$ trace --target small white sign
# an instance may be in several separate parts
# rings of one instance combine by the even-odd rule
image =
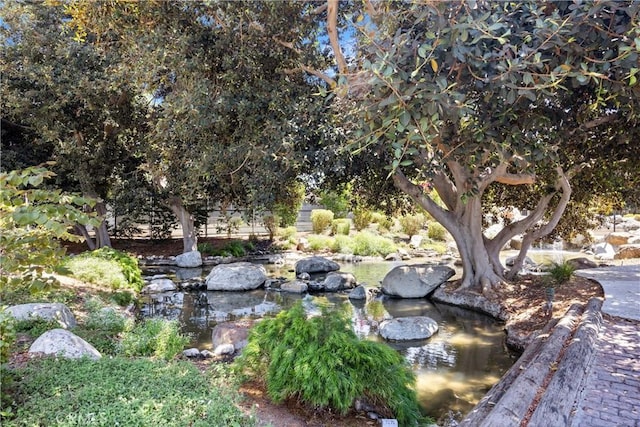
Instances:
[[[398,427],[398,421],[395,419],[380,419],[382,427]]]

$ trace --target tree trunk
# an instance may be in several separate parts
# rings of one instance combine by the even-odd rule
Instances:
[[[187,211],[180,198],[173,196],[168,201],[168,205],[171,210],[176,216],[180,222],[183,234],[183,253],[185,253],[197,250],[197,233],[195,226],[193,215]]]
[[[106,219],[107,211],[105,203],[103,201],[99,201],[95,206],[95,210],[102,219],[101,223],[96,230],[96,244],[97,248],[108,247],[112,247],[111,243],[110,238],[107,227]]]

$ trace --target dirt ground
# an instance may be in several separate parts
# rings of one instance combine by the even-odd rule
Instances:
[[[545,284],[541,276],[530,275],[522,277],[498,290],[497,294],[510,314],[510,323],[522,336],[540,329],[550,320],[562,317],[573,303],[585,304],[591,297],[603,297],[603,291],[599,284],[591,280],[575,276],[568,282],[556,288],[552,316],[547,315],[544,310],[545,298]],[[309,427],[332,426],[338,427],[379,425],[376,421],[368,419],[364,413],[351,413],[344,416],[327,411],[320,411],[306,407],[293,399],[280,404],[269,402],[262,384],[250,383],[244,385],[241,390],[246,399],[241,406],[248,413],[252,413],[258,418],[260,427],[270,425],[281,427]],[[182,241],[178,239],[152,242],[139,240],[116,240],[112,242],[115,248],[140,256],[158,255],[163,256],[176,255],[182,253]],[[210,238],[205,240],[217,248],[224,246],[229,240]],[[77,253],[85,249],[81,245],[68,247],[68,253]],[[202,369],[209,362],[200,362]],[[261,245],[266,251],[268,245]]]

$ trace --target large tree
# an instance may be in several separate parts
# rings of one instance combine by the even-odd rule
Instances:
[[[114,165],[122,167],[132,161],[130,149],[141,127],[136,98],[126,83],[112,79],[109,70],[118,59],[101,55],[89,44],[73,39],[65,24],[69,17],[63,8],[28,2],[9,2],[0,8],[2,20],[0,65],[3,78],[1,103],[3,120],[3,168],[13,169],[37,164],[45,160],[55,160],[57,185],[67,190],[81,191],[85,196],[99,200],[93,207],[103,219],[106,214],[106,201],[114,175]],[[106,223],[102,222],[96,229],[95,238],[91,237],[82,224],[78,224],[91,248],[111,245]]]
[[[531,243],[551,233],[569,204],[574,186],[584,190],[580,181],[600,170],[600,187],[609,189],[616,179],[637,180],[640,155],[637,142],[640,100],[640,86],[637,81],[640,41],[639,2],[627,1],[542,2],[469,1],[384,3],[365,1],[364,20],[354,16],[358,30],[358,66],[351,67],[336,54],[345,86],[338,93],[356,112],[352,149],[365,158],[364,163],[385,165],[387,170],[365,168],[379,179],[386,177],[450,231],[458,246],[464,269],[461,288],[487,292],[518,270]],[[510,223],[495,236],[484,235],[483,210],[488,195],[513,206],[518,199],[495,197],[511,187],[527,197],[528,216]],[[524,235],[522,250],[512,271],[506,272],[498,253],[513,236]],[[432,187],[445,205],[440,206],[428,196]],[[329,6],[337,9],[338,1],[329,0]],[[334,47],[341,47],[333,33]]]
[[[309,162],[309,154],[323,138],[322,121],[323,99],[313,95],[315,78],[303,72],[306,66],[324,67],[322,51],[312,47],[318,27],[310,17],[313,7],[298,1],[278,2],[92,2],[76,1],[69,6],[72,25],[78,37],[86,39],[105,53],[116,51],[124,60],[115,72],[145,92],[151,101],[148,111],[150,130],[139,152],[155,189],[182,223],[185,253],[196,249],[197,237],[193,214],[196,207],[208,198],[226,207],[230,204],[269,208],[286,192]]]

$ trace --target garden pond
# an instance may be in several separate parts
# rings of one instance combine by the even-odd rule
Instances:
[[[404,355],[416,373],[419,400],[429,415],[435,418],[448,417],[459,419],[472,409],[475,405],[514,363],[518,356],[506,348],[503,324],[488,316],[472,311],[444,304],[435,303],[425,299],[397,299],[382,297],[369,302],[350,300],[346,293],[320,293],[313,296],[323,296],[336,306],[347,304],[352,314],[354,329],[361,338],[382,341],[377,332],[377,323],[387,317],[429,316],[437,322],[440,330],[428,340],[388,344]],[[147,297],[142,309],[143,317],[158,317],[179,320],[183,332],[192,337],[191,346],[212,351],[211,333],[215,324],[248,317],[257,318],[275,314],[302,299],[303,295],[260,289],[246,292],[180,291],[165,294],[160,298]],[[340,271],[353,273],[359,282],[377,286],[391,269],[407,262],[361,262],[357,263],[341,263]],[[294,278],[293,265],[265,265],[270,277]],[[165,273],[171,278],[184,279],[183,273],[169,267],[152,267],[145,274]],[[204,280],[209,271],[193,269]]]

